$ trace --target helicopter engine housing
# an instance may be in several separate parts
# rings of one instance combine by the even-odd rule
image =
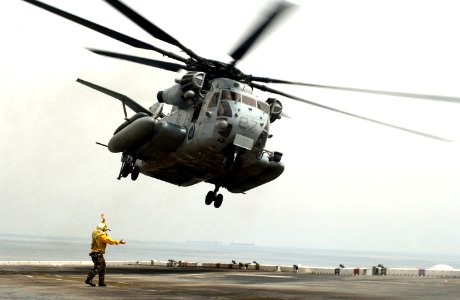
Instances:
[[[170,105],[177,106],[181,108],[185,108],[191,104],[183,97],[183,93],[180,85],[179,84],[175,84],[175,85],[163,91],[159,91],[157,94],[157,100],[161,103],[165,103]]]
[[[191,105],[195,99],[201,98],[201,90],[203,87],[204,82],[205,74],[204,72],[187,72],[180,80],[176,80],[177,83],[171,87],[162,91],[158,92],[157,99],[159,102],[168,104],[179,107],[183,109]]]
[[[266,102],[267,103],[270,105],[270,123],[272,123],[278,119],[280,119],[283,110],[283,106],[281,102],[278,100],[274,98],[268,98]]]
[[[114,136],[110,140],[108,146],[110,152],[116,153],[121,152],[132,149],[140,145],[148,140],[154,134],[156,122],[154,119],[148,116],[144,116],[133,121],[125,126],[120,130],[115,132]]]

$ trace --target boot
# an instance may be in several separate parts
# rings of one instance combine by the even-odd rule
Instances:
[[[100,278],[99,279],[98,286],[103,287],[105,287],[106,286],[105,281],[105,276],[103,275],[98,277]]]
[[[96,286],[92,281],[92,279],[89,275],[85,281],[85,283],[93,287]]]

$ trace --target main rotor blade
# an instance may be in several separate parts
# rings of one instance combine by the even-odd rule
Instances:
[[[134,56],[118,53],[88,48],[86,48],[90,51],[99,55],[120,59],[133,62],[158,68],[165,70],[170,71],[176,72],[180,70],[187,70],[187,66],[174,63],[167,62],[156,60],[150,59]]]
[[[237,61],[241,59],[260,37],[275,20],[280,17],[283,12],[288,8],[292,6],[292,4],[288,2],[284,1],[279,1],[276,6],[272,7],[272,10],[264,19],[259,25],[255,27],[252,31],[246,38],[230,55],[234,60],[233,65]]]
[[[452,142],[452,141],[444,138],[425,133],[386,123],[351,113],[340,110],[311,101],[295,96],[273,89],[266,86],[252,83],[252,86],[263,91],[265,91],[281,95],[291,99],[295,100],[328,110],[343,114],[349,116],[361,119],[382,125],[393,128],[408,132],[429,138],[438,140],[446,142]]]
[[[36,0],[22,0],[24,1],[48,11],[69,20],[86,27],[119,41],[137,48],[152,50],[179,61],[186,62],[186,59],[175,54],[161,49],[149,44],[116,31],[100,25],[82,18],[59,9]]]
[[[269,78],[265,77],[259,77],[253,76],[250,80],[255,81],[269,83],[273,83],[288,84],[306,86],[317,88],[331,89],[347,91],[356,92],[377,94],[393,96],[413,98],[441,101],[460,103],[460,98],[456,97],[436,95],[422,94],[410,93],[398,92],[375,90],[367,89],[363,89],[343,87],[306,83],[291,81],[276,79]]]
[[[128,97],[122,94],[113,91],[92,83],[83,80],[79,78],[78,77],[77,82],[78,82],[89,87],[115,98],[119,100],[133,110],[133,111],[146,113],[147,115],[152,116],[152,113],[136,102]]]
[[[187,48],[183,45],[177,40],[161,29],[127,6],[121,2],[117,0],[104,0],[143,29],[154,37],[167,43],[177,46],[191,57],[196,59],[202,62],[203,59],[191,50]]]

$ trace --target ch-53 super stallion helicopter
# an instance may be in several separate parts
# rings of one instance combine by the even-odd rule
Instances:
[[[222,187],[233,193],[242,193],[276,179],[283,173],[282,153],[265,149],[267,139],[271,137],[269,130],[270,124],[284,116],[281,102],[274,98],[263,100],[252,93],[256,89],[278,95],[332,111],[438,140],[447,141],[443,138],[382,122],[340,110],[285,93],[256,82],[300,85],[321,88],[454,102],[460,102],[460,98],[330,86],[290,81],[250,75],[242,72],[236,66],[267,28],[292,5],[286,2],[277,2],[263,21],[255,27],[230,55],[233,61],[226,63],[201,57],[123,3],[117,0],[104,0],[109,4],[157,39],[177,47],[190,57],[185,58],[41,2],[34,0],[22,0],[131,46],[157,52],[181,63],[162,61],[101,50],[88,49],[97,54],[138,63],[173,72],[185,70],[185,74],[172,86],[158,93],[157,102],[147,109],[128,97],[124,95],[81,79],[78,82],[117,99],[123,103],[125,122],[118,127],[106,147],[112,152],[122,154],[122,164],[118,179],[130,176],[135,181],[141,173],[180,186],[190,186],[203,181],[214,185],[215,189],[207,193],[205,200],[206,205],[213,203],[216,208],[221,206],[224,197],[217,191]],[[162,112],[164,104],[172,105],[171,112],[166,115]],[[136,113],[128,118],[125,105]]]

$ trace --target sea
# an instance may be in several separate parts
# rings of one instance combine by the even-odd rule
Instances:
[[[105,257],[107,261],[148,261],[152,260],[163,261],[173,260],[177,261],[201,263],[205,262],[216,263],[251,263],[256,262],[260,264],[310,266],[313,267],[339,267],[337,266],[368,268],[381,264],[387,267],[415,268],[426,269],[436,265],[447,265],[460,270],[460,255],[450,254],[404,253],[355,250],[340,250],[286,247],[273,247],[239,243],[226,243],[211,241],[192,241],[176,242],[154,241],[141,241],[131,240],[126,245],[108,246]],[[37,237],[0,235],[0,261],[90,261],[89,253],[90,241],[86,239],[74,239],[51,237]]]

